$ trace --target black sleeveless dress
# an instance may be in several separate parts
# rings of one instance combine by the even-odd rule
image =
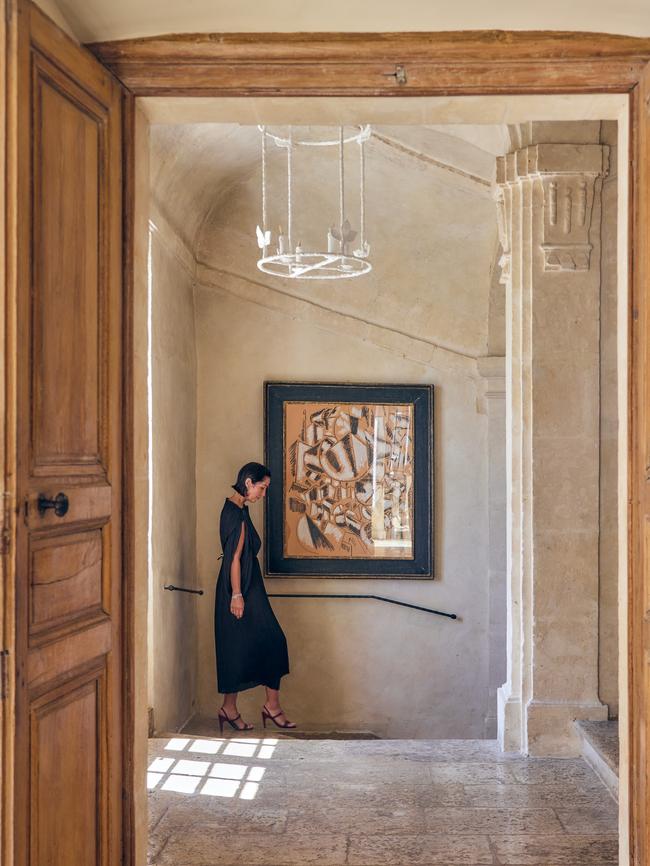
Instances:
[[[215,608],[215,641],[217,665],[217,684],[219,693],[239,692],[261,684],[278,690],[281,677],[289,673],[288,653],[286,639],[269,603],[257,557],[261,546],[261,540],[251,520],[246,507],[240,508],[227,498],[220,517],[220,534],[223,558],[216,589]],[[245,527],[245,540],[240,560],[241,570],[241,589],[245,604],[243,617],[239,620],[229,612],[232,592],[230,577],[231,563],[240,538],[242,522]]]

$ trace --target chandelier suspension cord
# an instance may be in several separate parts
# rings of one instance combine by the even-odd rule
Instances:
[[[345,242],[343,238],[344,210],[344,157],[343,153],[344,147],[344,130],[343,126],[340,126],[339,131],[339,195],[340,217],[340,223],[339,228],[341,239],[341,251],[343,254]]]
[[[292,167],[293,145],[293,130],[291,126],[289,129],[289,136],[287,148],[287,208],[288,212],[287,216],[288,222],[287,231],[288,243],[291,251],[293,250],[292,231]]]
[[[365,247],[365,162],[364,141],[362,138],[359,142],[360,154],[360,248],[363,255]]]
[[[267,142],[266,128],[264,125],[262,128],[262,230],[265,235],[267,228],[267,200],[266,177]],[[263,255],[266,256],[266,244],[263,249]]]

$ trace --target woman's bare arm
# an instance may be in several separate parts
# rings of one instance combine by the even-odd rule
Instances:
[[[241,526],[241,531],[237,547],[234,553],[231,565],[230,572],[231,588],[233,594],[241,593],[241,555],[243,550],[245,535],[245,526],[243,522]]]

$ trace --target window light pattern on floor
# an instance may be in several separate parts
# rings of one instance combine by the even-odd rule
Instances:
[[[240,762],[243,758],[254,762],[270,760],[279,740],[271,738],[257,739],[196,739],[177,737],[171,739],[165,747],[165,751],[172,753],[168,756],[155,758],[147,769],[147,788],[153,790],[251,800],[255,798],[266,770],[264,766]]]

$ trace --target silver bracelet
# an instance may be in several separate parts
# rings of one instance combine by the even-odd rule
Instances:
[[[239,598],[243,598],[243,597],[242,593],[233,593],[231,597],[232,599]]]

